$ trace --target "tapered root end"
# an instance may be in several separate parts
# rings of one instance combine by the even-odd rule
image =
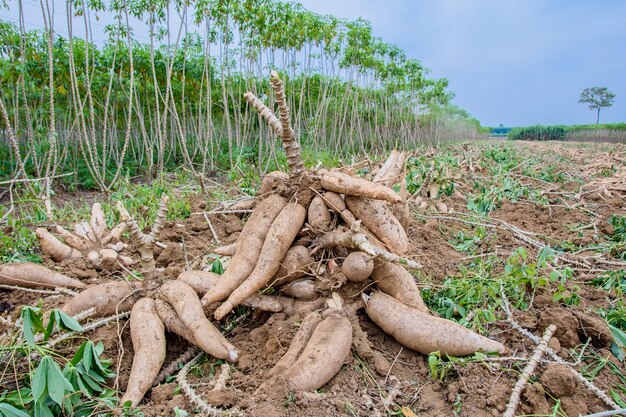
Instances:
[[[233,304],[228,301],[226,301],[215,311],[214,316],[216,320],[220,321],[231,312],[234,307]]]

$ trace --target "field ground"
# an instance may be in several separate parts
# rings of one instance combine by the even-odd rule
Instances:
[[[477,355],[461,359],[420,355],[401,346],[360,313],[361,324],[373,346],[393,364],[387,373],[379,373],[366,361],[353,354],[339,373],[317,393],[296,393],[278,402],[253,394],[290,343],[301,317],[253,313],[244,308],[222,325],[230,341],[240,349],[240,360],[233,368],[225,390],[213,391],[218,361],[203,356],[191,366],[187,379],[203,399],[218,407],[238,407],[251,416],[474,416],[498,416],[504,411],[514,383],[537,345],[512,327],[512,321],[539,337],[551,323],[558,327],[549,345],[568,364],[558,365],[548,354],[526,386],[517,414],[539,416],[577,416],[605,410],[609,407],[575,378],[570,368],[578,371],[622,407],[626,407],[626,368],[623,361],[626,338],[626,145],[610,144],[484,141],[453,144],[414,152],[407,169],[412,216],[408,230],[412,246],[410,257],[424,266],[416,275],[425,303],[434,311],[505,344],[510,351],[506,358]],[[175,279],[182,270],[211,268],[214,260],[207,256],[217,244],[210,227],[222,245],[234,241],[244,222],[235,214],[211,214],[220,201],[241,198],[241,184],[222,182],[218,175],[214,188],[206,196],[180,172],[157,184],[127,184],[108,196],[91,193],[57,193],[54,200],[57,221],[68,224],[88,217],[90,203],[102,202],[110,226],[115,224],[114,200],[122,199],[131,212],[151,223],[161,191],[171,196],[170,213],[161,241],[168,247],[156,253],[163,277]],[[38,252],[31,230],[47,225],[35,203],[23,200],[2,227],[1,262],[40,259],[43,263],[90,285],[115,280],[136,279],[134,272],[118,266],[115,271],[91,269],[81,259],[56,264]],[[111,359],[116,376],[108,385],[124,392],[134,351],[124,318],[55,346],[55,359],[71,358],[85,336],[104,345],[103,357]],[[44,309],[57,308],[71,297],[62,293],[49,294],[0,290],[1,332],[14,343],[22,339],[11,329],[21,305],[42,305]],[[147,416],[174,415],[174,408],[194,414],[194,407],[182,393],[173,376],[147,394],[140,411]],[[19,349],[2,349],[0,393],[29,385],[25,375],[32,365]],[[170,334],[166,364],[187,350],[190,345]],[[357,297],[362,289],[346,285],[340,291],[345,300]],[[354,166],[366,175],[374,164],[367,160]],[[436,197],[427,193],[433,183],[439,185]],[[434,208],[439,202],[447,206],[445,213]],[[132,247],[125,249],[127,255],[137,257]],[[7,204],[6,192],[0,203]],[[7,350],[15,355],[8,361]]]

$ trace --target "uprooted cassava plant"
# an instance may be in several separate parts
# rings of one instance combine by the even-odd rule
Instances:
[[[282,142],[287,155],[289,174],[277,172],[266,175],[250,216],[234,244],[217,248],[216,252],[232,256],[224,274],[220,276],[207,271],[185,271],[176,280],[164,281],[157,272],[153,254],[167,211],[167,199],[162,199],[152,231],[144,234],[122,205],[118,205],[123,224],[108,234],[101,218],[99,206],[94,205],[91,223],[84,222],[72,233],[56,228],[64,243],[45,231],[39,233],[43,248],[55,261],[73,257],[104,258],[102,251],[119,242],[118,230],[129,229],[134,247],[139,251],[143,281],[115,281],[90,287],[67,303],[62,310],[73,315],[92,308],[100,316],[131,310],[130,327],[135,353],[130,378],[123,400],[137,406],[163,366],[165,355],[164,329],[174,332],[215,358],[237,362],[238,351],[208,318],[208,314],[221,321],[240,305],[270,312],[302,316],[301,325],[288,350],[269,373],[259,392],[280,396],[294,391],[318,389],[332,379],[347,359],[351,346],[380,373],[389,371],[389,363],[368,345],[366,334],[360,327],[356,312],[363,307],[372,320],[404,346],[425,354],[436,350],[453,355],[467,355],[477,351],[502,353],[504,346],[447,320],[431,315],[422,300],[414,277],[407,269],[419,268],[420,264],[410,257],[411,243],[404,225],[393,213],[408,212],[403,193],[397,193],[390,187],[403,181],[405,155],[394,151],[372,181],[356,176],[349,168],[312,170],[304,167],[299,144],[291,125],[282,82],[272,71],[271,86],[276,96],[279,118],[252,93],[246,93],[245,100],[255,108]],[[359,294],[373,290],[364,303]],[[281,295],[264,293],[271,288]]]

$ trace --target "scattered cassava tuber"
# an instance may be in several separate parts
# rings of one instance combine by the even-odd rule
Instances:
[[[454,322],[433,316],[405,305],[392,297],[381,292],[373,292],[366,300],[366,313],[374,322],[403,346],[424,354],[428,354],[438,351],[445,355],[456,356],[462,356],[471,355],[477,352],[490,353],[504,353],[505,347],[500,343],[480,335]]]
[[[22,262],[20,263],[9,263],[0,265],[0,284],[14,286],[29,288],[55,288],[59,287],[72,288],[84,288],[85,284],[77,280],[71,278],[40,265],[29,262]]]
[[[342,271],[349,281],[360,282],[365,280],[370,277],[374,268],[374,262],[371,256],[361,252],[357,251],[349,254],[344,261],[341,268]]]

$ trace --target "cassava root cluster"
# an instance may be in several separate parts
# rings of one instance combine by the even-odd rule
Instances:
[[[301,324],[288,350],[271,370],[257,392],[272,396],[283,396],[290,392],[318,389],[334,377],[348,357],[351,346],[379,372],[388,372],[388,363],[368,346],[366,334],[359,327],[356,311],[364,307],[368,317],[405,347],[427,354],[434,351],[452,355],[467,355],[476,352],[504,352],[504,346],[454,323],[432,315],[424,304],[414,277],[407,269],[417,269],[421,265],[410,257],[411,244],[405,227],[408,217],[405,193],[395,191],[390,187],[403,181],[405,156],[395,150],[371,181],[357,176],[348,169],[305,169],[295,133],[291,127],[283,85],[277,74],[271,73],[271,86],[276,94],[279,118],[252,93],[246,93],[245,98],[283,141],[290,173],[275,172],[265,176],[252,211],[235,243],[214,251],[231,257],[223,276],[204,271],[185,271],[175,280],[162,282],[155,272],[153,253],[167,210],[167,201],[163,199],[151,234],[143,234],[132,217],[119,205],[124,227],[129,227],[135,246],[141,254],[143,281],[116,281],[91,287],[69,301],[62,310],[73,315],[95,307],[95,315],[103,316],[131,309],[130,328],[135,355],[127,388],[122,400],[136,406],[152,385],[163,365],[166,349],[165,329],[175,333],[213,357],[234,362],[239,358],[237,350],[206,316],[222,322],[239,304],[268,312],[302,316]],[[55,251],[49,251],[42,240],[42,248],[56,260],[85,255],[99,250],[99,259],[109,243],[107,234],[101,225],[95,204],[91,228],[96,239],[57,230],[66,243],[54,240]],[[277,290],[278,295],[263,294],[268,287]],[[81,248],[72,244],[80,236]]]

